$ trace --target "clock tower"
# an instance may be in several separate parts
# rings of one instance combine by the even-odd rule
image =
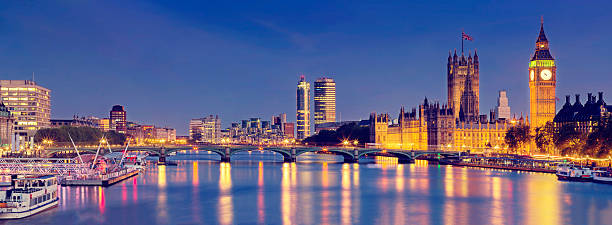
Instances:
[[[556,109],[555,93],[556,85],[556,67],[554,59],[550,53],[549,48],[549,43],[544,32],[542,19],[540,32],[536,44],[535,52],[529,64],[529,79],[530,109],[531,127],[533,131],[538,127],[545,125],[547,121],[552,121],[555,115]]]

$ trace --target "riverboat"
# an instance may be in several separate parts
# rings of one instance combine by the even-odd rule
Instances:
[[[596,170],[592,172],[593,176],[593,182],[598,183],[612,184],[612,171],[609,170],[609,169],[606,169],[602,170]]]
[[[592,181],[593,180],[593,176],[591,168],[587,167],[583,167],[570,164],[559,164],[557,168],[556,174],[559,180],[575,181],[582,182]]]
[[[24,176],[18,177],[14,175],[12,178],[11,186],[0,191],[0,219],[17,219],[27,217],[48,209],[52,208],[58,205],[58,182],[56,177],[52,175],[40,176]]]

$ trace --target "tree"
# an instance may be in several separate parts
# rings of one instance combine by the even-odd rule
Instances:
[[[612,148],[612,118],[604,119],[593,133],[589,134],[587,138],[586,143],[583,147],[584,149],[582,154],[587,155],[593,156],[599,158],[604,158],[610,156],[610,152]]]
[[[587,135],[580,132],[576,130],[575,124],[567,124],[560,127],[555,136],[554,140],[554,144],[556,148],[560,150],[560,155],[584,155],[584,147],[586,140]]]
[[[318,132],[318,134],[311,136],[307,138],[302,141],[304,143],[311,143],[317,145],[337,145],[341,143],[346,140],[351,142],[352,145],[355,140],[361,143],[367,143],[369,140],[369,126],[361,126],[355,122],[340,126],[337,130],[322,130]]]
[[[542,153],[555,154],[554,149],[554,138],[555,134],[554,125],[552,122],[547,122],[545,125],[540,127],[536,128],[536,133],[534,138],[535,140],[536,145],[538,148],[540,153]]]
[[[70,136],[74,142],[78,144],[83,144],[94,145],[99,143],[99,142],[103,135],[109,142],[109,143],[114,145],[117,144],[123,145],[126,139],[125,134],[119,133],[115,131],[103,132],[96,128],[88,127],[80,127],[64,126],[57,128],[46,128],[38,130],[34,137],[34,141],[41,144],[43,140],[52,140],[54,143],[66,145],[71,145]]]
[[[530,142],[531,140],[531,136],[529,133],[529,126],[525,125],[516,125],[518,126],[511,127],[507,130],[504,141],[508,146],[511,149],[515,152],[518,152],[518,148],[519,149],[526,143]]]

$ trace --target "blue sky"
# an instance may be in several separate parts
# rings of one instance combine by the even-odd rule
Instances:
[[[310,81],[322,76],[333,77],[337,82],[337,109],[342,120],[366,119],[371,111],[388,112],[396,116],[400,106],[414,107],[425,98],[446,102],[446,60],[449,50],[460,48],[461,29],[475,38],[466,44],[466,49],[478,49],[481,65],[480,111],[484,114],[496,105],[497,90],[507,89],[512,113],[528,112],[527,66],[539,31],[540,16],[544,16],[545,27],[553,55],[557,61],[557,97],[561,99],[567,94],[604,91],[608,97],[612,81],[608,66],[612,60],[612,13],[612,3],[608,1],[404,1],[389,2],[371,1],[126,1],[13,1],[0,4],[0,79],[30,79],[33,71],[38,83],[52,90],[52,118],[70,118],[73,114],[105,117],[113,104],[123,104],[128,112],[128,120],[177,128],[178,134],[186,134],[189,119],[219,113],[225,126],[234,121],[250,117],[269,119],[271,115],[285,112],[290,120],[295,121],[295,88],[301,73]]]

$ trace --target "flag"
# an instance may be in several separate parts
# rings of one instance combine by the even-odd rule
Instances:
[[[462,33],[462,38],[465,40],[473,41],[473,38],[467,34],[463,32]]]

